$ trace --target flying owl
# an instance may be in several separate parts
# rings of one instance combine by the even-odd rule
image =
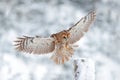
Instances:
[[[25,36],[18,38],[17,39],[15,42],[16,49],[19,51],[28,52],[26,53],[41,54],[46,54],[52,52],[52,54],[51,59],[57,64],[61,64],[69,60],[70,58],[74,53],[74,43],[78,41],[83,36],[85,32],[87,32],[90,26],[94,21],[96,16],[96,12],[94,11],[91,12],[87,15],[81,18],[81,20],[77,22],[77,23],[67,30],[64,30],[60,32],[53,34],[49,37],[47,38],[37,36],[35,37],[31,37]]]

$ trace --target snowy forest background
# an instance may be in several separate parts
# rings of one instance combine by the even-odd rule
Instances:
[[[16,38],[16,37],[24,35],[31,36],[39,35],[44,36],[48,36],[53,33],[55,33],[62,30],[67,29],[77,22],[80,18],[84,16],[89,12],[94,9],[96,9],[97,13],[97,18],[95,22],[85,36],[78,42],[79,46],[76,50],[74,57],[90,58],[94,60],[96,63],[96,80],[120,80],[120,0],[0,0],[0,80],[73,80],[73,68],[72,59],[64,64],[62,65],[56,65],[53,61],[49,59],[50,55],[39,55],[27,54],[19,52],[18,52],[14,49],[13,42]]]

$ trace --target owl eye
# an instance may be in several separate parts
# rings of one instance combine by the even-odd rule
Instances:
[[[67,39],[67,37],[65,36],[62,37],[65,39]]]

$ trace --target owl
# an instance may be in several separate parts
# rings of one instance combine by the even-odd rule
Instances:
[[[39,54],[46,54],[50,53],[52,54],[50,58],[57,64],[62,64],[69,60],[72,56],[74,53],[74,47],[75,47],[74,43],[78,41],[83,36],[85,32],[87,32],[90,26],[94,21],[96,16],[96,12],[94,11],[92,11],[87,15],[83,17],[74,25],[67,30],[64,30],[57,33],[53,34],[49,37],[46,38],[44,37],[35,36],[37,37],[31,37],[25,36],[17,38],[17,40],[15,42],[15,46],[17,51],[20,51],[28,53]]]

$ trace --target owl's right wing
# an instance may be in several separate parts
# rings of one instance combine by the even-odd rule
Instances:
[[[70,37],[69,42],[72,44],[76,42],[83,36],[85,32],[87,32],[90,26],[94,21],[96,17],[96,11],[93,11],[91,12],[87,15],[81,19],[80,18],[80,22],[79,20],[75,25],[68,29],[70,30],[68,30],[70,33]]]
[[[17,50],[20,51],[31,53],[38,54],[48,53],[53,51],[55,49],[55,45],[54,40],[53,38],[47,38],[33,37],[28,37],[26,36],[22,38],[18,38],[15,42],[16,44],[15,45]]]

